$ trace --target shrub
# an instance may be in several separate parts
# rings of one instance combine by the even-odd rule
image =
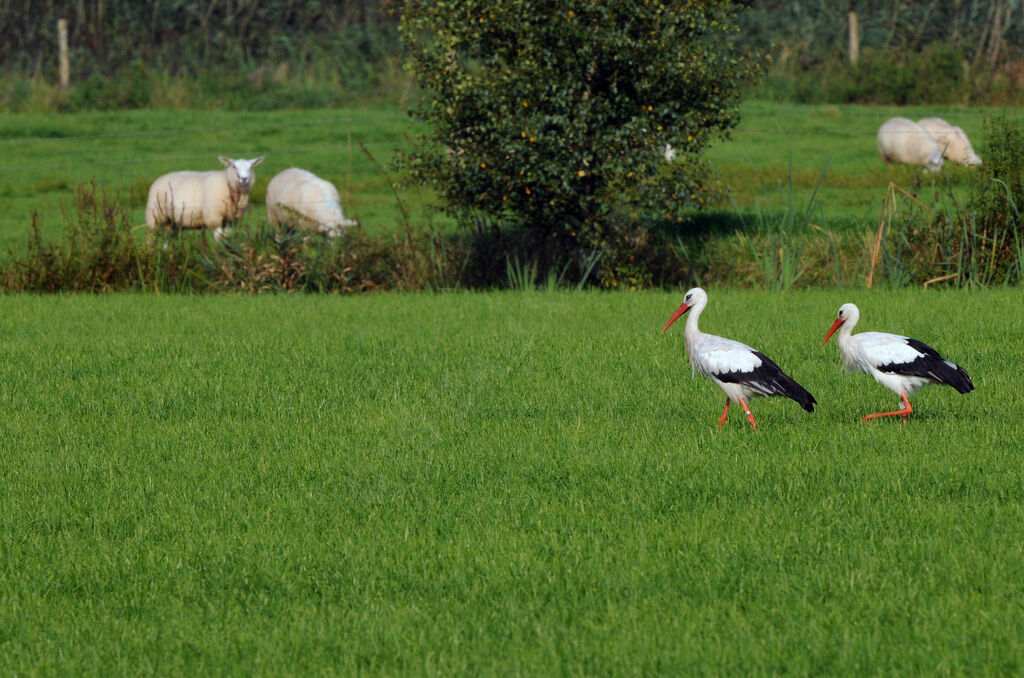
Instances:
[[[474,223],[482,215],[522,230],[521,245],[544,271],[572,258],[581,268],[585,253],[626,237],[616,232],[617,225],[652,216],[679,218],[687,208],[702,204],[706,170],[699,157],[712,139],[724,135],[736,123],[740,84],[760,74],[760,61],[746,56],[731,43],[737,11],[734,3],[706,1],[681,4],[662,0],[639,3],[628,0],[582,3],[559,0],[410,0],[402,11],[401,30],[414,74],[430,96],[412,113],[430,127],[416,149],[398,162],[417,181],[433,187],[451,211],[465,223]],[[672,144],[679,160],[667,165],[663,155],[666,144]]]

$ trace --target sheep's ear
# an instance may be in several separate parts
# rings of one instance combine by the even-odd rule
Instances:
[[[228,158],[224,156],[218,156],[218,158],[223,165],[228,166],[232,165],[233,163],[232,159]]]
[[[255,166],[260,164],[264,159],[264,156],[259,156],[261,157],[256,158],[251,161],[251,166]]]

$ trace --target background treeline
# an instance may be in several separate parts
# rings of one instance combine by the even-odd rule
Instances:
[[[313,0],[160,0],[145,3],[132,0],[36,0],[0,3],[0,104],[10,110],[124,108],[155,106],[208,106],[248,108],[303,107],[333,104],[364,97],[383,88],[393,90],[399,50],[395,18],[389,13],[388,0],[347,0],[338,3]],[[58,90],[57,21],[63,17],[68,23],[71,86],[66,93]]]
[[[45,0],[0,3],[0,109],[19,111],[136,108],[152,106],[266,109],[334,105],[366,98],[395,98],[408,93],[409,79],[402,72],[394,6],[401,0],[347,0],[341,3],[312,0],[166,0],[144,3],[127,0]],[[774,65],[754,95],[766,99],[808,102],[1011,104],[1024,102],[1024,3],[1020,0],[954,0],[825,2],[820,0],[750,2],[740,21],[750,47],[773,49]],[[59,17],[68,20],[72,86],[65,92],[58,87],[56,23]],[[850,64],[849,11],[858,14],[860,51],[856,64]]]
[[[845,2],[764,0],[753,3],[742,18],[743,30],[755,46],[774,45],[775,63],[759,92],[763,98],[811,103],[846,102],[901,104],[924,103],[1019,103],[1024,100],[1024,52],[1024,3],[1019,0],[924,0],[914,1],[862,0]],[[850,13],[854,11],[859,29],[859,57],[851,64]]]

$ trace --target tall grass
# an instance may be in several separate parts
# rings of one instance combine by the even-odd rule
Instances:
[[[812,228],[820,229],[821,225],[813,223],[816,213],[820,222],[822,217],[816,203],[817,193],[828,172],[828,162],[824,167],[806,206],[801,211],[795,203],[792,176],[792,157],[791,155],[785,184],[779,191],[784,193],[784,208],[782,212],[775,211],[768,217],[759,200],[755,203],[756,237],[750,237],[743,233],[738,234],[739,239],[749,246],[750,254],[762,277],[762,286],[773,291],[784,291],[793,288],[811,264],[802,258],[805,243]],[[744,222],[743,213],[730,193],[734,208],[742,223]]]
[[[913,284],[948,284],[960,287],[981,287],[1021,284],[1021,234],[1024,227],[1018,207],[1024,196],[1024,125],[1003,119],[991,123],[984,152],[985,164],[977,168],[968,197],[962,201],[946,186],[946,200],[930,208],[898,186],[890,185],[872,255],[872,273],[881,254],[883,266],[882,277],[887,284],[898,286]],[[897,191],[904,194],[911,207],[897,217],[896,208]]]
[[[1003,180],[990,178],[987,191],[997,191],[1006,221],[996,221],[979,206],[992,197],[982,193],[963,206],[951,194],[945,207],[931,208],[893,183],[886,192],[877,229],[859,234],[833,231],[813,222],[814,202],[799,210],[788,189],[783,212],[757,208],[758,225],[694,242],[638,227],[607,239],[604,247],[552,262],[542,269],[538,259],[523,259],[516,235],[500,229],[482,229],[466,234],[406,226],[402,233],[372,236],[357,226],[341,240],[333,241],[288,228],[279,229],[254,216],[236,225],[230,236],[217,243],[204,232],[150,237],[132,225],[119,199],[93,183],[76,188],[74,210],[65,212],[63,233],[55,239],[42,238],[36,217],[29,231],[25,255],[0,268],[0,284],[7,291],[108,291],[131,290],[158,292],[360,292],[393,289],[438,291],[465,288],[557,289],[589,286],[640,288],[692,284],[747,286],[776,291],[813,286],[839,286],[860,282],[866,286],[950,285],[964,287],[1021,284],[1024,247],[1016,198]]]
[[[93,183],[75,190],[75,211],[65,214],[63,233],[55,239],[42,238],[35,218],[29,232],[25,256],[0,269],[0,280],[5,290],[19,292],[113,291],[192,292],[242,291],[247,292],[331,292],[350,293],[389,289],[412,290],[448,287],[457,277],[457,267],[467,256],[458,242],[446,243],[444,252],[437,252],[438,235],[410,230],[403,234],[370,236],[360,227],[351,228],[339,243],[290,228],[278,229],[254,219],[242,220],[222,241],[216,241],[204,231],[174,235],[140,233],[141,228],[133,226],[118,198]]]

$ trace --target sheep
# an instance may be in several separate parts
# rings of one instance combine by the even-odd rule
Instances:
[[[239,221],[248,206],[249,192],[255,177],[253,168],[264,160],[263,156],[250,159],[235,159],[219,156],[219,161],[225,165],[225,169],[213,171],[181,171],[162,175],[154,181],[149,190],[146,211],[146,224],[151,230],[163,226],[169,226],[175,229],[212,229],[217,240],[227,231],[225,225]]]
[[[941,169],[943,162],[942,152],[938,144],[922,126],[906,118],[894,117],[886,121],[879,129],[877,135],[877,146],[880,154],[885,162],[895,161],[915,165],[923,165],[927,171],[937,171]]]
[[[975,152],[965,132],[960,127],[952,125],[939,118],[924,118],[917,122],[934,138],[947,160],[964,165],[982,165],[982,160]]]
[[[279,227],[283,223],[291,223],[300,228],[321,233],[328,237],[339,237],[345,229],[358,223],[344,217],[338,192],[333,184],[304,169],[292,167],[275,175],[268,184],[266,196],[266,207],[269,224]]]

